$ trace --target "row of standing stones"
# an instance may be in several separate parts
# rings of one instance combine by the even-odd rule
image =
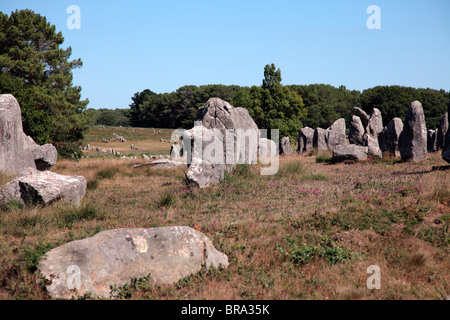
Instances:
[[[225,268],[229,265],[227,256],[215,249],[210,239],[205,235],[189,227],[179,226],[143,229],[119,229],[103,231],[90,238],[69,242],[51,250],[42,257],[36,273],[37,280],[44,286],[50,297],[57,299],[68,299],[80,297],[88,293],[92,297],[108,299],[113,298],[118,294],[117,289],[134,279],[147,277],[151,283],[158,285],[170,285],[187,276],[197,273],[203,268]],[[13,180],[0,187],[0,207],[15,199],[24,205],[47,205],[57,201],[64,201],[78,206],[86,193],[86,179],[81,176],[71,176],[54,173],[48,170],[57,162],[57,152],[55,146],[49,145],[39,146],[28,136],[23,131],[20,106],[16,99],[11,94],[1,94],[0,99],[0,173],[16,176]]]
[[[442,158],[450,163],[450,135],[448,117],[450,110],[442,116],[439,127],[435,130],[427,130],[422,106],[419,101],[413,101],[409,108],[404,122],[399,118],[392,119],[387,126],[383,127],[381,112],[375,107],[370,115],[359,108],[355,107],[350,125],[347,145],[345,119],[339,119],[328,129],[318,128],[314,130],[307,127],[300,129],[298,141],[298,153],[307,153],[314,149],[319,152],[329,150],[333,152],[334,161],[353,160],[365,160],[369,156],[381,158],[386,157],[398,157],[405,161],[419,161],[426,158],[428,152],[435,152],[442,149]]]
[[[109,298],[115,297],[111,285],[121,286],[131,279],[149,276],[154,284],[170,284],[203,268],[228,266],[228,257],[214,248],[209,238],[190,227],[172,227],[145,229],[121,229],[104,231],[90,238],[74,241],[49,251],[39,264],[38,275],[45,278],[46,288],[51,297],[69,299],[89,292],[96,297]],[[231,172],[237,163],[256,164],[258,155],[293,154],[288,138],[283,138],[278,146],[271,140],[260,137],[260,131],[246,109],[234,107],[219,98],[211,98],[198,112],[198,121],[195,127],[182,133],[182,140],[177,150],[182,152],[184,143],[193,143],[196,138],[210,135],[208,143],[203,143],[199,151],[192,145],[190,154],[185,154],[183,161],[170,161],[177,165],[189,163],[186,177],[193,185],[203,188],[218,183],[224,176],[225,171]],[[19,174],[13,181],[0,188],[0,204],[15,197],[24,203],[37,199],[39,203],[46,204],[59,199],[78,204],[85,194],[86,184],[84,177],[58,175],[47,170],[56,162],[56,151],[50,145],[39,147],[23,133],[19,105],[12,95],[0,95],[0,132],[1,136],[0,155],[0,171]],[[367,155],[380,156],[385,152],[417,161],[426,157],[427,135],[422,107],[419,102],[413,102],[408,112],[404,125],[398,117],[383,128],[381,114],[376,108],[370,116],[360,109],[355,108],[349,135],[350,145],[346,144],[345,119],[340,119],[327,129],[301,128],[299,138],[299,152],[306,152],[314,148],[320,151],[332,149],[335,159],[366,159]],[[439,138],[448,127],[448,114],[436,134],[436,146],[443,145],[443,158],[450,162],[450,139],[447,134]],[[251,131],[254,136],[248,139],[256,139],[257,149],[237,138],[236,130]],[[217,153],[222,159],[205,159],[201,156],[217,142],[224,149]],[[232,159],[224,157],[232,150]],[[28,160],[21,162],[27,154]],[[47,153],[55,154],[52,159]],[[232,132],[231,139],[226,135]]]

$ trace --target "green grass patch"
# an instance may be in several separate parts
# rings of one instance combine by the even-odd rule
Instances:
[[[290,237],[285,238],[289,248],[287,253],[290,258],[290,260],[299,265],[304,265],[310,262],[315,258],[319,258],[327,260],[331,264],[344,263],[359,257],[359,254],[341,245],[335,240],[327,236],[321,238],[320,243],[316,245],[312,244],[307,244],[301,241],[300,242]]]
[[[105,215],[103,211],[95,204],[87,203],[80,206],[75,206],[67,205],[59,207],[56,212],[56,223],[58,227],[63,228],[72,228],[75,223],[83,221],[96,220],[103,220]]]
[[[101,170],[96,173],[96,178],[101,180],[102,179],[112,179],[118,172],[119,171],[118,168],[108,168]]]

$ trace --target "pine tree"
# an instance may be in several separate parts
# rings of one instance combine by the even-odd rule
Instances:
[[[77,152],[77,144],[84,139],[84,132],[86,128],[86,120],[83,113],[89,100],[81,100],[81,87],[73,86],[73,81],[72,69],[81,67],[82,63],[80,59],[69,61],[72,51],[71,47],[64,49],[60,47],[63,43],[64,39],[61,32],[56,32],[56,27],[48,22],[46,18],[29,10],[17,10],[9,16],[0,12],[0,93],[9,93],[14,95],[21,105],[24,131],[39,143],[53,143],[62,156],[69,156]]]

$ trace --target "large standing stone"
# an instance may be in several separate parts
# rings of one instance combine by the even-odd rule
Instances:
[[[438,150],[442,150],[444,148],[445,142],[445,138],[449,128],[448,112],[444,114],[444,115],[441,119],[440,124],[438,128],[437,137],[437,146]]]
[[[211,98],[198,112],[198,120],[194,128],[183,133],[184,148],[187,156],[187,161],[189,166],[187,174],[188,180],[195,185],[204,188],[216,183],[223,179],[225,170],[231,172],[238,163],[257,164],[257,159],[259,139],[259,129],[251,117],[246,109],[232,107],[229,103],[218,98]]]
[[[174,226],[148,229],[119,229],[104,231],[92,237],[67,243],[46,253],[38,268],[38,274],[45,278],[45,286],[50,296],[56,299],[69,299],[89,292],[96,297],[115,298],[110,286],[121,287],[132,280],[150,276],[150,283],[158,285],[170,285],[185,277],[196,273],[203,269],[228,267],[228,259],[226,255],[218,251],[207,236],[191,228]]]
[[[444,147],[442,152],[442,156],[444,160],[450,163],[450,128],[445,135],[445,140]],[[447,115],[450,115],[450,105],[449,103]]]
[[[370,117],[365,111],[357,107],[354,107],[353,110],[353,115],[354,115],[360,118],[361,121],[365,132],[368,131],[368,128]]]
[[[278,153],[277,146],[274,141],[266,138],[260,138],[259,143],[258,149],[259,149],[258,155],[261,157],[275,157]]]
[[[313,128],[305,127],[299,130],[298,145],[298,152],[301,153],[309,152],[313,147],[313,142],[314,132]]]
[[[239,107],[234,107],[227,102],[219,98],[210,98],[206,104],[198,110],[198,119],[205,128],[210,129],[217,129],[223,134],[223,145],[224,155],[227,156],[226,151],[234,151],[234,159],[227,159],[227,170],[231,171],[236,163],[257,164],[257,151],[259,139],[259,129],[249,114],[247,109]]]
[[[17,199],[24,204],[39,204],[46,205],[59,200],[71,203],[75,205],[79,205],[86,192],[86,179],[81,176],[73,176],[63,175],[48,171],[39,171],[35,169],[28,168],[10,182],[0,188],[0,203],[5,203],[13,199]]]
[[[313,148],[314,148],[319,152],[327,151],[328,149],[327,141],[326,140],[327,130],[322,128],[316,128],[314,132],[313,143]]]
[[[373,138],[367,133],[365,133],[363,139],[364,143],[365,144],[363,145],[368,147],[368,154],[373,157],[382,158],[382,152],[380,148],[379,147],[378,139]]]
[[[32,138],[26,135],[23,131],[20,106],[16,99],[11,94],[2,94],[0,97],[0,171],[7,173],[16,174],[27,168],[32,168],[42,170],[46,170],[55,164],[57,159],[57,152],[54,146],[49,144],[42,146],[37,145]]]
[[[430,152],[436,152],[437,150],[437,129],[435,130],[429,129],[427,132],[427,151]]]
[[[363,146],[364,144],[363,138],[365,133],[365,130],[360,117],[353,115],[352,118],[350,125],[349,134],[349,143],[358,145]]]
[[[400,134],[403,130],[403,121],[399,118],[393,118],[378,136],[379,144],[381,151],[395,157],[400,157],[400,153],[398,145],[399,138]]]
[[[205,188],[218,183],[224,178],[224,173],[227,169],[225,159],[223,147],[223,136],[216,130],[208,129],[201,125],[199,125],[190,130],[184,132],[183,136],[184,141],[190,141],[191,148],[187,149],[188,169],[186,176],[188,180],[191,184],[200,188]],[[232,162],[231,166],[235,166]]]
[[[382,132],[383,128],[383,122],[381,112],[378,108],[374,108],[370,116],[367,133],[373,138],[378,139],[378,135]]]
[[[427,132],[424,113],[423,111],[422,104],[418,101],[414,101],[409,108],[405,120],[403,130],[399,138],[399,148],[402,160],[405,161],[410,159],[414,161],[419,161],[427,157]]]
[[[333,151],[333,160],[337,162],[348,160],[357,160],[359,161],[366,160],[368,156],[368,147],[353,145],[355,144],[350,144],[352,145],[340,145],[336,147]]]
[[[345,119],[341,118],[334,122],[332,126],[331,127],[327,129],[326,140],[329,149],[333,150],[336,146],[341,145],[346,145],[346,128]]]
[[[293,154],[293,150],[290,144],[290,139],[289,137],[285,137],[281,139],[279,151],[281,155],[289,155]]]

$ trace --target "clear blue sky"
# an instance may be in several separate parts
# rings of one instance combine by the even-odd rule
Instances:
[[[311,1],[295,0],[155,0],[151,1],[49,0],[0,0],[0,10],[8,14],[16,9],[31,9],[47,18],[65,37],[64,46],[71,46],[73,50],[72,58],[81,58],[85,66],[74,71],[74,84],[82,87],[82,97],[90,99],[89,108],[128,108],[133,94],[148,88],[156,93],[171,92],[184,85],[219,84],[249,86],[261,84],[264,65],[273,63],[282,70],[283,84],[302,84],[323,83],[335,86],[345,85],[349,89],[363,90],[378,85],[397,85],[450,90],[450,0],[320,0]],[[73,4],[81,8],[81,29],[69,30],[65,24],[70,15],[66,13],[67,7]],[[369,30],[365,24],[371,14],[365,13],[369,5],[377,5],[381,10],[381,30]]]

